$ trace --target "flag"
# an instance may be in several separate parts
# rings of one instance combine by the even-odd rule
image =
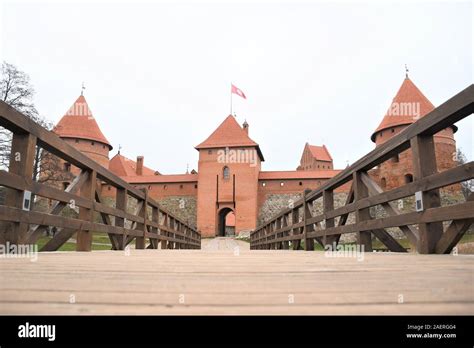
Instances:
[[[232,84],[231,85],[231,93],[232,93],[236,94],[245,99],[246,99],[246,97],[242,90],[241,90]]]

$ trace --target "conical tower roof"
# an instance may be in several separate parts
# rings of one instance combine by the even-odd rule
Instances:
[[[251,139],[241,126],[237,122],[234,116],[229,115],[217,128],[207,139],[195,147],[197,149],[235,147],[256,147],[261,160],[263,160],[263,156],[257,143]]]
[[[104,144],[108,146],[111,151],[112,147],[100,129],[95,119],[92,114],[84,96],[80,95],[74,103],[54,128],[53,131],[61,137],[64,138],[75,138],[96,141]]]
[[[408,125],[432,111],[435,107],[410,79],[407,76],[404,80],[380,124],[371,136],[371,140],[375,142],[375,137],[377,133],[385,129],[403,125]]]

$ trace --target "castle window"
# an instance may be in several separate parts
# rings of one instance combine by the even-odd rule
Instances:
[[[406,184],[413,182],[413,175],[411,174],[407,174],[403,177],[405,178],[405,183],[408,183]]]
[[[167,189],[167,185],[164,185],[163,188],[165,191]]]
[[[92,141],[91,144],[93,146],[96,144],[94,143],[96,142]]]
[[[300,180],[299,185],[300,186],[302,186],[302,182]]]
[[[399,161],[399,155],[398,154],[393,157],[392,158],[392,162],[394,163],[398,163]]]
[[[184,188],[183,187],[182,183],[180,186],[180,189]]]
[[[284,186],[284,182],[280,182],[280,186],[283,187]]]
[[[63,190],[66,190],[69,185],[69,184],[70,183],[66,182],[61,183],[63,184]]]
[[[79,143],[79,139],[76,139],[75,142],[78,143]]]
[[[102,145],[102,148],[105,149],[105,145]]]
[[[108,191],[111,191],[111,186],[108,186]]]
[[[208,150],[208,153],[209,155],[212,154],[212,150]]]
[[[265,187],[266,185],[266,183],[264,182],[262,182],[262,187]]]
[[[148,187],[148,190],[151,190],[152,188],[152,186],[150,184]]]
[[[65,162],[64,165],[64,171],[69,172],[70,172],[71,166],[71,164],[67,162]]]
[[[394,133],[394,128],[393,129],[392,127],[391,132]]]
[[[381,180],[381,187],[384,188],[386,187],[386,180],[387,179],[383,178]]]
[[[199,185],[195,184],[194,187],[196,189],[199,187],[197,186]]]
[[[229,167],[225,166],[223,169],[223,176],[224,180],[228,180],[230,177],[230,171]]]

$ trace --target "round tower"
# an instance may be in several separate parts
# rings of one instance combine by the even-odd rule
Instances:
[[[100,129],[90,110],[85,97],[81,94],[71,107],[61,119],[55,127],[54,132],[60,136],[65,141],[104,167],[109,168],[109,153],[113,148]],[[66,168],[68,163],[64,163]]]
[[[423,94],[409,78],[407,75],[380,124],[371,136],[371,140],[378,146],[382,144],[422,117],[431,112],[435,107]],[[383,189],[388,190],[398,187],[413,180],[413,173],[412,154],[410,148],[391,159],[381,164],[376,172],[374,173],[380,185]],[[454,139],[454,133],[457,129],[455,125],[436,133],[434,137],[437,166],[439,172],[446,170],[455,166],[456,143]]]

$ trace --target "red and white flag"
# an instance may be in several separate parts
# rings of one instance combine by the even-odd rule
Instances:
[[[231,85],[231,93],[232,93],[236,94],[245,99],[246,99],[246,97],[242,90],[241,90],[232,84]]]

